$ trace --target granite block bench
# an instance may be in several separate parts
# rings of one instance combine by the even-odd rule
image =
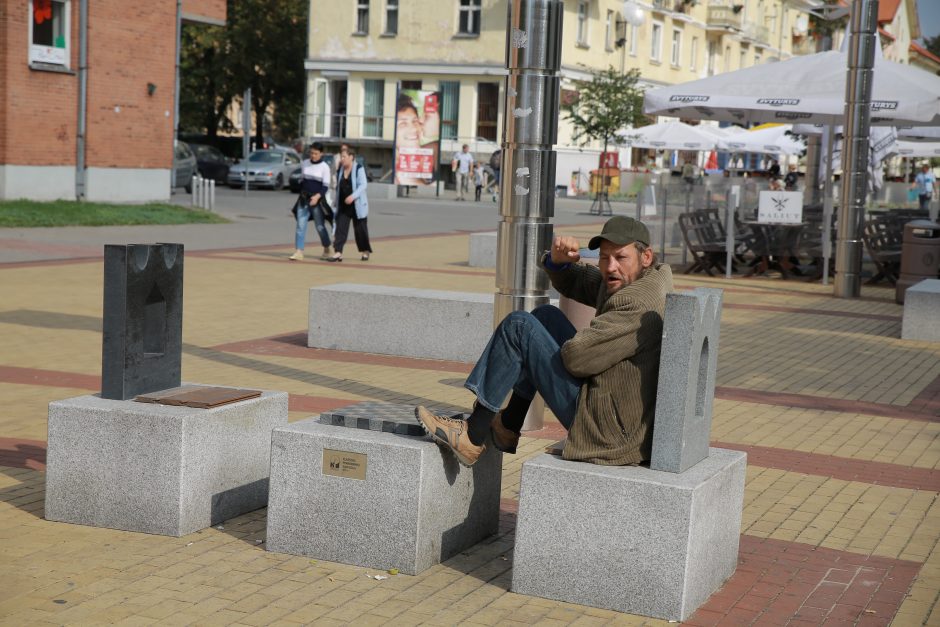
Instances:
[[[271,431],[288,423],[288,393],[265,391],[258,397],[206,409],[100,398],[97,394],[56,401],[49,404],[45,508],[46,520],[180,537],[267,505]]]
[[[497,258],[497,232],[493,231],[489,232],[471,233],[469,237],[469,244],[468,265],[472,267],[495,267]]]
[[[268,505],[266,547],[269,551],[299,555],[382,570],[393,568],[413,576],[473,545],[498,530],[502,454],[489,449],[471,469],[461,466],[454,456],[427,438],[414,416],[414,407],[387,403],[364,402],[275,429],[272,435],[270,501]]]
[[[546,453],[523,463],[511,591],[678,622],[687,618],[736,570],[747,454],[708,447],[720,326],[721,290],[701,289],[667,296],[651,466],[605,466],[567,461]]]
[[[420,358],[472,362],[479,358],[492,332],[493,327],[494,295],[486,294],[341,283],[311,288],[309,294],[308,347],[314,347]],[[355,324],[350,324],[350,316],[355,316]]]
[[[906,292],[903,308],[902,327],[901,339],[940,342],[940,279],[925,279],[908,288]]]

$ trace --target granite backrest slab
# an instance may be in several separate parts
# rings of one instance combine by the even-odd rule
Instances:
[[[697,464],[708,456],[714,397],[723,291],[719,289],[697,288],[690,291],[668,294],[666,299],[660,367],[657,392],[651,465],[652,469],[679,473]]]

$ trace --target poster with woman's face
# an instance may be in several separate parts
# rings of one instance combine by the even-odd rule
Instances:
[[[434,183],[438,158],[440,120],[438,92],[406,89],[400,91],[396,111],[395,172],[395,185],[426,185]]]

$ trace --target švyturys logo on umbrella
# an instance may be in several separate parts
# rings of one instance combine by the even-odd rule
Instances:
[[[897,109],[898,105],[898,101],[871,101],[871,110],[893,110]]]
[[[705,102],[709,101],[710,97],[702,95],[671,95],[669,101],[672,102]]]
[[[774,116],[775,118],[792,120],[799,119],[811,118],[812,114],[808,113],[794,112],[776,112]]]
[[[775,107],[786,106],[795,106],[800,103],[800,99],[774,98],[761,98],[757,100],[757,104],[767,105]]]

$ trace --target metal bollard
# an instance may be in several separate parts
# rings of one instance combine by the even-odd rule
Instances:
[[[209,180],[208,195],[208,200],[207,209],[210,211],[214,211],[215,203],[215,193],[216,181],[213,179]]]
[[[194,175],[191,181],[191,206],[198,206],[198,202],[197,200],[198,196],[199,182],[199,175]]]

